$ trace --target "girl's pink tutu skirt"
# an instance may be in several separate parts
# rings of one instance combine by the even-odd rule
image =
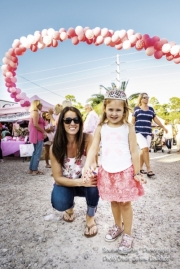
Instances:
[[[110,201],[125,202],[137,200],[140,196],[144,195],[144,189],[142,185],[137,181],[134,179],[133,174],[134,176],[134,171],[133,166],[132,166],[121,172],[114,173],[110,173],[104,170],[102,166],[100,166],[98,170],[98,181],[97,186],[99,190],[99,194],[102,199],[105,200]]]

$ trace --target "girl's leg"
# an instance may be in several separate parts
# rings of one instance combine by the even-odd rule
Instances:
[[[124,224],[124,233],[129,235],[131,236],[132,225],[133,217],[133,213],[132,209],[131,202],[127,202],[125,203],[120,203],[120,206],[123,220]]]
[[[122,221],[123,223],[122,217],[120,203],[118,202],[113,201],[112,203],[111,201],[111,207],[114,219],[115,224],[122,229]]]

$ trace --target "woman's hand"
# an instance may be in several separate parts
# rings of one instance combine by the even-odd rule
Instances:
[[[46,132],[42,133],[44,134],[44,138],[48,137],[47,136],[47,133]]]
[[[81,178],[82,180],[82,186],[85,187],[96,187],[97,185],[97,174],[95,174],[91,177],[86,178],[86,180],[83,179],[85,178]]]

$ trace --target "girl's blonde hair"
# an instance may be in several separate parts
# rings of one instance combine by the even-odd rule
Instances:
[[[141,106],[141,101],[143,98],[144,93],[145,94],[148,95],[148,94],[144,92],[138,95],[140,96],[138,97],[136,106]]]
[[[38,111],[38,107],[41,103],[40,100],[35,100],[33,101],[32,102],[29,110],[30,112],[33,111]]]
[[[106,121],[107,123],[107,118],[105,110],[106,110],[107,105],[111,103],[111,101],[116,100],[114,99],[105,99],[103,102],[103,111],[104,111],[101,117],[100,116],[100,121],[99,125],[103,125]],[[128,101],[126,100],[119,100],[124,106],[124,111],[122,120],[124,124],[129,124],[128,120],[129,114],[130,107],[129,109],[128,105]]]
[[[54,108],[54,111],[57,116],[59,113],[61,113],[62,109],[63,111],[63,106],[59,104],[56,104]]]

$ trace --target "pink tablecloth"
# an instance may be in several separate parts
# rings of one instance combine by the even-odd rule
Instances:
[[[1,144],[2,154],[3,156],[7,156],[13,154],[17,156],[21,155],[20,154],[19,149],[19,145],[21,144],[25,144],[25,141],[2,141],[1,139]]]

